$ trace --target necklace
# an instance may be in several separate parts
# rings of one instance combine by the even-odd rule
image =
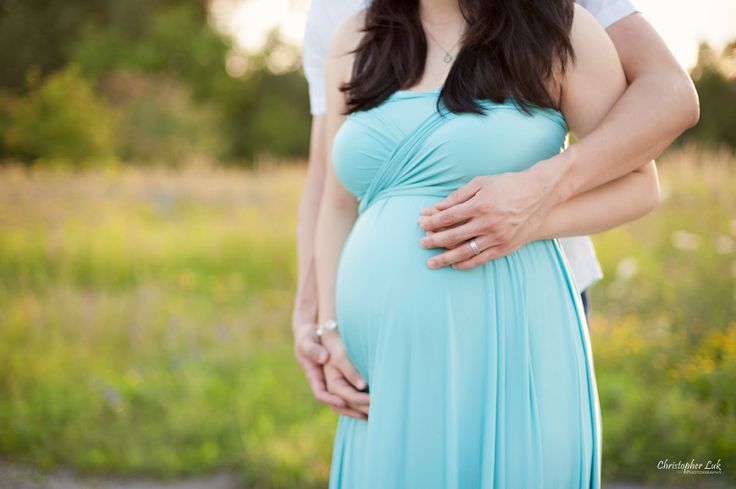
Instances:
[[[442,60],[446,63],[449,63],[453,61],[454,55],[449,51],[444,48],[434,36],[430,30],[425,27],[425,31],[429,36],[436,44],[445,54]],[[457,46],[460,41],[459,40],[450,48],[453,49]]]

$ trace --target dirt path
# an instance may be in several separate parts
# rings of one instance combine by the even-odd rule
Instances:
[[[225,472],[182,480],[164,482],[146,478],[109,478],[81,476],[70,470],[58,470],[48,474],[42,474],[30,468],[4,462],[0,462],[0,489],[245,489],[233,474]]]
[[[108,478],[80,476],[69,470],[59,470],[44,475],[32,469],[7,462],[0,461],[0,489],[245,489],[233,474],[226,472],[182,480],[166,482],[143,478]],[[610,483],[604,485],[604,489],[684,489],[679,486],[648,486],[636,483]],[[699,488],[730,487],[728,486],[715,486],[711,485],[701,486],[689,486],[690,489]]]

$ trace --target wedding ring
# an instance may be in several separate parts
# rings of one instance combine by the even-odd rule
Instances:
[[[479,255],[480,254],[480,250],[479,249],[475,238],[469,240],[469,244],[472,251],[475,256]]]

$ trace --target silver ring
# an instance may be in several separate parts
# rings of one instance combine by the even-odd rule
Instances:
[[[480,254],[480,250],[479,249],[475,238],[473,238],[469,240],[469,244],[472,251],[475,256],[479,255]]]

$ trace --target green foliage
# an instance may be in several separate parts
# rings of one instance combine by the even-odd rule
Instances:
[[[625,226],[594,237],[597,253],[606,275],[592,290],[594,317],[592,335],[603,414],[604,471],[607,478],[668,481],[683,484],[682,474],[655,470],[658,460],[728,460],[736,450],[736,391],[729,386],[736,385],[736,197],[733,192],[736,158],[729,152],[717,153],[688,148],[666,154],[659,163],[663,202],[652,214]]]
[[[238,80],[226,84],[221,94],[222,106],[226,123],[223,129],[227,131],[232,145],[230,151],[234,155],[240,155],[250,158],[259,155],[302,157],[307,154],[310,128],[308,98],[303,77],[297,72],[274,75],[266,71],[259,71],[245,82]]]
[[[224,467],[237,468],[248,487],[325,487],[337,415],[314,400],[292,353],[289,319],[296,277],[294,244],[295,216],[304,175],[301,167],[253,172],[231,169],[169,171],[136,167],[85,171],[72,176],[39,168],[28,171],[0,168],[0,386],[0,455],[46,468],[62,464],[90,472],[146,473],[176,477]],[[656,470],[657,460],[725,459],[736,450],[736,323],[736,205],[733,155],[685,150],[668,153],[659,163],[664,199],[659,208],[645,218],[594,238],[606,277],[592,288],[592,338],[603,419],[604,479],[627,479],[687,483],[680,474]],[[729,470],[722,480],[736,481]]]
[[[199,107],[210,115],[210,133],[217,132],[221,141],[216,145],[220,150],[210,152],[210,156],[230,160],[252,159],[259,154],[287,156],[302,156],[306,154],[309,135],[309,113],[306,85],[302,75],[294,71],[274,76],[266,69],[264,60],[281,41],[276,37],[272,37],[261,55],[254,57],[252,64],[257,67],[247,78],[233,78],[225,72],[225,63],[228,47],[222,36],[212,31],[206,23],[199,22],[195,11],[186,4],[162,9],[148,21],[140,33],[135,36],[122,30],[90,25],[70,48],[70,58],[81,64],[90,76],[101,77],[117,69],[154,75],[166,74],[168,78],[175,78],[188,88],[195,99],[189,105]],[[182,140],[190,136],[188,131],[178,133]],[[166,126],[170,128],[176,125],[169,116]],[[129,145],[135,146],[137,142],[133,133]],[[162,115],[169,109],[165,105],[158,110]],[[182,112],[174,111],[172,117],[179,117]],[[146,154],[136,154],[136,158],[147,158]],[[178,152],[187,154],[188,149],[183,148]]]
[[[124,2],[72,0],[63,4],[48,5],[42,1],[14,2],[0,17],[0,46],[10,53],[5,63],[11,67],[0,76],[0,106],[8,106],[15,97],[23,103],[33,87],[29,80],[43,80],[59,67],[78,64],[86,81],[98,98],[116,109],[120,124],[116,131],[116,142],[108,151],[126,161],[179,163],[186,159],[205,157],[210,159],[249,164],[257,155],[303,156],[307,153],[309,118],[306,84],[302,76],[294,71],[276,75],[268,71],[263,60],[281,41],[273,36],[265,53],[254,57],[254,69],[244,78],[230,77],[224,68],[231,42],[208,25],[202,1],[164,0]],[[0,157],[54,159],[55,155],[36,145],[31,152],[0,142]],[[0,127],[12,133],[24,131],[16,119],[0,112]],[[88,153],[78,159],[96,159],[100,153]],[[126,88],[114,80],[129,80],[132,86]],[[41,43],[50,44],[45,52],[41,50]],[[76,154],[81,154],[86,146],[79,146]],[[23,28],[28,30],[28,39],[24,39]],[[40,18],[49,25],[37,25]],[[44,39],[36,39],[42,31]]]
[[[141,32],[135,34],[117,26],[104,26],[94,23],[89,23],[74,42],[68,46],[69,60],[78,63],[90,76],[99,77],[110,71],[121,70],[167,75],[178,79],[190,88],[198,101],[210,98],[220,80],[227,76],[224,63],[228,47],[224,37],[211,29],[200,17],[192,4],[177,4],[171,7],[159,9],[155,14],[141,20]]]
[[[68,174],[52,172],[40,167],[30,172],[4,168],[0,182],[0,369],[0,454],[46,469],[62,464],[90,472],[148,473],[163,476],[180,476],[226,467],[238,468],[251,487],[322,488],[337,415],[314,401],[291,349],[288,305],[295,277],[292,233],[302,174],[297,168],[261,175],[232,171],[190,170],[173,172],[136,168]]]
[[[715,53],[711,47],[704,43],[700,45],[697,65],[691,72],[700,100],[701,112],[701,118],[698,124],[683,135],[681,139],[688,139],[695,140],[710,146],[726,145],[732,148],[736,148],[736,42],[732,42],[724,48],[721,53]]]
[[[18,98],[7,96],[0,100],[4,114],[0,134],[5,152],[15,157],[30,159],[42,157],[49,159],[68,160],[76,164],[84,164],[92,160],[108,159],[114,156],[116,147],[115,132],[116,117],[114,113],[96,91],[93,84],[83,76],[77,66],[70,65],[34,85],[26,95]]]
[[[28,73],[36,69],[43,77],[60,68],[69,61],[67,52],[85,26],[91,23],[116,32],[124,32],[132,36],[140,35],[143,25],[162,8],[184,4],[196,17],[200,25],[206,22],[206,2],[202,0],[127,0],[123,2],[116,0],[66,0],[62,2],[51,2],[44,0],[25,0],[21,1],[3,1],[0,10],[0,50],[3,54],[3,68],[0,72],[0,86],[11,88],[14,93],[24,92]]]
[[[121,158],[126,161],[143,162],[163,162],[170,165],[182,164],[197,158],[211,159],[223,156],[226,143],[217,128],[221,119],[219,114],[210,104],[199,104],[194,101],[187,86],[177,78],[169,76],[120,71],[108,71],[104,76],[101,83],[103,93],[120,115],[117,134]]]

